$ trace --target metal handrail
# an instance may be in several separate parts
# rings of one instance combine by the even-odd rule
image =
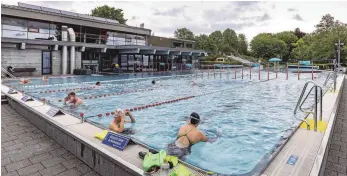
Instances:
[[[317,125],[318,119],[317,121],[318,113],[318,103],[320,103],[320,116],[319,120],[322,121],[322,102],[323,92],[322,87],[321,87],[317,85],[313,82],[312,81],[308,81],[305,85],[300,96],[296,106],[294,110],[294,115],[296,119],[298,117],[296,117],[298,109],[302,112],[307,113],[312,113],[314,117],[313,119],[314,121],[314,131],[317,131]],[[312,90],[315,90],[315,98],[314,111],[307,111],[307,109],[303,109],[302,106],[305,102],[310,94],[311,94]],[[308,85],[312,83],[313,85],[313,86],[304,98],[303,98],[306,91]],[[308,130],[310,127],[309,123],[306,120],[307,116],[306,115],[305,119],[298,119],[304,121],[307,125]],[[318,91],[320,91],[320,101],[318,98]]]
[[[1,67],[1,71],[8,75],[12,78],[15,79],[17,79],[12,73],[8,72],[5,68]]]
[[[327,86],[326,85],[330,79],[331,77],[331,72],[329,72],[327,76],[323,85],[323,86]]]

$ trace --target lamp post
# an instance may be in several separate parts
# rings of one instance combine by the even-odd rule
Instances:
[[[344,44],[343,42],[342,44],[340,40],[338,40],[338,43],[335,43],[335,46],[337,46],[338,59],[337,62],[337,67],[338,69],[341,65],[340,60],[340,55],[341,49]]]

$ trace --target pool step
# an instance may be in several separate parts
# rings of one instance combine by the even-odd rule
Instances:
[[[327,122],[321,121],[318,120],[317,125],[317,132],[325,132],[328,124]],[[306,119],[310,126],[310,130],[309,128],[310,131],[314,131],[314,123],[313,119]],[[307,128],[307,124],[304,122],[302,122],[300,126],[301,129],[305,129],[308,130]]]

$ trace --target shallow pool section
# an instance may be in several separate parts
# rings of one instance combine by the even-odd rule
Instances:
[[[298,120],[293,117],[293,111],[304,84],[311,79],[311,74],[302,74],[299,81],[296,74],[290,74],[287,81],[285,73],[277,73],[277,79],[275,73],[270,73],[267,81],[267,72],[261,72],[260,79],[257,72],[250,76],[245,72],[243,80],[238,69],[236,80],[232,71],[223,73],[198,75],[192,74],[179,77],[172,75],[167,75],[155,78],[156,84],[151,83],[152,77],[143,77],[135,76],[108,76],[78,77],[66,79],[53,79],[46,85],[40,80],[33,81],[30,86],[20,86],[28,94],[38,99],[45,98],[53,105],[71,113],[78,117],[82,111],[86,119],[107,128],[114,117],[105,115],[118,108],[131,109],[138,107],[146,107],[138,111],[132,111],[136,119],[136,124],[127,124],[125,128],[131,128],[135,133],[130,136],[153,148],[160,149],[165,149],[168,144],[175,141],[179,127],[186,123],[187,118],[193,110],[201,115],[202,121],[199,127],[208,137],[213,137],[220,133],[222,134],[215,143],[197,143],[192,148],[192,153],[186,157],[185,161],[202,169],[223,174],[249,174],[258,170],[260,161],[269,160],[265,157],[284,138],[285,131],[298,124]],[[84,104],[76,108],[69,107],[60,102],[72,88],[83,99]],[[321,86],[325,80],[326,73],[314,74],[315,82]],[[95,88],[92,82],[101,81],[101,87]],[[171,101],[184,97],[192,97],[179,101]],[[161,102],[172,102],[154,106],[150,106]],[[305,106],[313,106],[309,101]],[[15,82],[13,86],[19,86]],[[99,113],[103,117],[98,117]]]

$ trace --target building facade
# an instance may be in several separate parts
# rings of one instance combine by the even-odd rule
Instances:
[[[86,68],[91,69],[95,72],[113,72],[115,64],[119,65],[121,71],[125,72],[152,71],[163,71],[181,68],[185,68],[186,64],[191,64],[195,58],[205,55],[203,51],[193,50],[195,43],[191,41],[185,41],[176,39],[164,38],[164,42],[160,42],[160,37],[150,36],[151,30],[149,29],[119,24],[118,21],[44,7],[21,3],[17,6],[7,5],[1,5],[1,17],[2,33],[1,37],[2,49],[1,55],[3,68],[11,67],[18,71],[16,75],[20,76],[29,74],[35,76],[48,74],[49,75],[72,74],[74,69]],[[25,72],[30,69],[30,73]]]

